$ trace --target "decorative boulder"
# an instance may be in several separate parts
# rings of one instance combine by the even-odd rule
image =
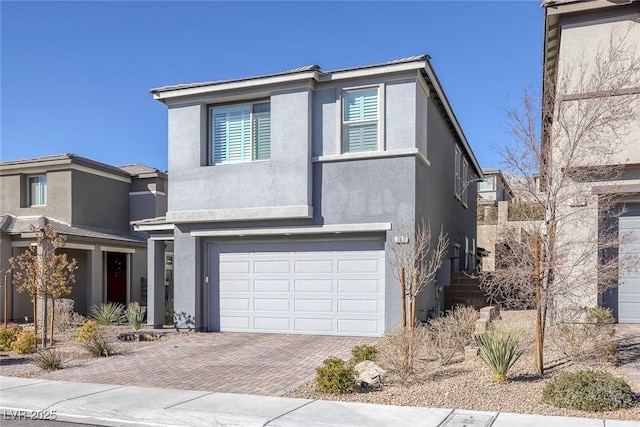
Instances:
[[[362,387],[368,387],[372,385],[379,385],[382,381],[386,372],[386,371],[374,362],[373,361],[365,360],[355,365],[354,369],[356,373],[356,382]]]

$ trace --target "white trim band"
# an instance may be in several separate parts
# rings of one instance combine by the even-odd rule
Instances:
[[[334,162],[355,160],[359,160],[383,158],[402,157],[415,156],[425,164],[425,165],[430,166],[430,161],[416,148],[410,148],[408,149],[401,149],[382,151],[359,152],[355,153],[346,153],[335,155],[328,155],[312,157],[312,162]]]
[[[280,219],[301,218],[305,219],[312,218],[313,214],[313,206],[299,205],[297,206],[267,207],[228,209],[201,210],[185,211],[167,212],[166,217],[167,221],[175,223],[206,222],[216,222],[239,221],[269,219],[267,220]],[[146,230],[141,227],[140,230]]]
[[[114,247],[108,246],[100,246],[100,250],[104,252],[111,252],[124,253],[133,254],[137,251],[135,249],[131,248]]]
[[[342,224],[302,227],[265,228],[247,229],[200,230],[195,230],[190,233],[192,237],[219,237],[236,236],[240,237],[245,236],[296,235],[323,234],[331,234],[373,232],[387,231],[392,229],[392,223],[365,223],[361,224]]]
[[[148,190],[144,191],[135,191],[129,192],[130,197],[131,196],[146,195],[159,195],[164,196],[166,195],[165,192],[158,191],[152,190]]]

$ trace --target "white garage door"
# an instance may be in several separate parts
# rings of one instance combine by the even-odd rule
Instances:
[[[215,245],[212,253],[211,266],[219,266],[214,274],[218,285],[212,287],[210,296],[211,308],[209,324],[212,330],[364,336],[380,336],[384,330],[384,244],[382,240],[361,241],[274,243],[231,245]]]
[[[618,321],[621,323],[640,323],[640,268],[636,267],[620,272],[620,284],[618,288]],[[621,246],[619,252],[621,259],[626,256],[631,256],[636,257],[640,256],[640,207],[635,207],[634,209],[630,209],[629,216],[620,217],[619,222],[619,233],[628,233],[634,237],[630,242]]]

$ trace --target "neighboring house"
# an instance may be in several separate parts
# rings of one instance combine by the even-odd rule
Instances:
[[[164,314],[162,295],[162,253],[166,241],[174,241],[175,317],[176,327],[213,331],[239,331],[378,336],[401,323],[400,285],[391,268],[391,247],[399,224],[414,218],[430,222],[436,236],[442,226],[451,241],[450,255],[438,278],[438,285],[447,284],[450,270],[473,269],[476,232],[476,188],[463,183],[483,175],[426,55],[380,64],[325,72],[315,65],[270,75],[164,87],[150,90],[155,99],[168,105],[169,173],[172,187],[166,217],[139,222],[136,229],[149,232],[149,324],[160,325]],[[418,302],[417,317],[421,320],[443,308],[441,288],[431,283]]]
[[[514,194],[505,177],[502,172],[496,169],[483,169],[484,181],[477,182],[477,242],[478,248],[484,249],[481,265],[482,271],[492,271],[495,269],[496,255],[496,243],[499,232],[499,224],[502,225],[507,221],[508,202],[514,198]]]
[[[591,1],[545,1],[544,71],[544,93],[546,101],[553,93],[563,97],[560,102],[575,103],[585,100],[614,96],[624,100],[632,108],[640,109],[640,76],[636,75],[635,81],[614,92],[604,90],[593,91],[588,84],[590,73],[595,73],[598,58],[596,54],[613,40],[616,52],[623,52],[613,66],[622,69],[639,53],[640,39],[640,2],[634,0],[621,2],[614,1],[595,0]],[[575,182],[570,194],[562,208],[563,214],[572,214],[576,217],[586,218],[585,213],[591,215],[592,220],[575,224],[558,231],[558,238],[583,246],[590,236],[598,236],[598,201],[602,194],[617,194],[628,211],[615,221],[620,233],[635,233],[636,239],[620,246],[617,251],[621,256],[640,252],[640,140],[640,115],[628,123],[622,124],[610,138],[601,131],[597,141],[613,149],[613,155],[609,157],[592,156],[591,161],[583,161],[579,166],[585,168],[598,168],[600,164],[621,166],[621,175],[613,182]],[[617,320],[622,323],[640,323],[640,274],[621,269],[619,273],[619,287],[599,300],[595,283],[584,283],[588,295],[577,301],[571,300],[563,294],[564,301],[555,301],[562,306],[592,306],[599,303],[612,308]],[[546,109],[544,121],[546,128],[544,144],[551,169],[558,168],[556,157],[562,158],[562,141],[549,136],[553,128],[557,113]],[[581,258],[581,263],[573,268],[579,278],[598,268],[599,251],[595,250],[587,257]],[[576,66],[577,61],[589,60],[592,67],[582,69]],[[558,81],[559,76],[571,76],[567,85]],[[566,87],[575,88],[567,92],[559,92]],[[589,157],[584,154],[581,159]]]
[[[131,221],[164,214],[166,210],[167,175],[159,170],[141,165],[130,165],[119,168],[71,154],[65,154],[21,160],[0,162],[0,269],[8,269],[8,259],[36,242],[36,236],[31,227],[41,228],[48,223],[57,233],[67,237],[66,247],[60,251],[77,260],[76,282],[69,298],[73,299],[75,311],[86,316],[91,305],[109,301],[125,304],[132,301],[146,302],[146,233],[132,232]],[[8,302],[10,319],[32,318],[30,296],[26,293],[19,293],[12,286]]]

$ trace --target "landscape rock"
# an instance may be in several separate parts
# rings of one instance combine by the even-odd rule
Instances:
[[[356,379],[357,383],[364,387],[367,387],[373,385],[377,385],[381,383],[385,375],[386,371],[374,362],[372,361],[366,360],[359,363],[354,366],[354,370],[356,371]]]

